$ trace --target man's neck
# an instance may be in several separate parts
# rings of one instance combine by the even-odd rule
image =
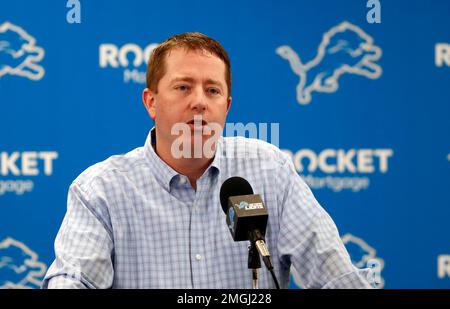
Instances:
[[[196,183],[199,178],[204,174],[205,170],[209,167],[213,160],[213,158],[208,158],[204,157],[200,158],[183,158],[177,159],[173,157],[170,151],[170,147],[165,147],[160,143],[156,143],[155,151],[158,156],[168,165],[173,169],[180,174],[185,175],[189,180],[192,187],[196,190]]]

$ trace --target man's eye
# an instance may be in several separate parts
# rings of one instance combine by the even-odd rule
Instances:
[[[184,91],[182,92],[189,90],[189,87],[186,85],[178,85],[180,86],[176,86],[175,89],[180,91]]]
[[[210,94],[215,95],[220,94],[220,90],[216,88],[209,88],[208,91]]]

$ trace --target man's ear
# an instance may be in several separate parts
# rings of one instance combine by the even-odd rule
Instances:
[[[229,111],[231,106],[232,98],[230,95],[227,100],[227,114]]]
[[[142,97],[143,103],[152,120],[155,120],[156,114],[156,104],[155,95],[153,91],[148,88],[145,88],[143,92]]]

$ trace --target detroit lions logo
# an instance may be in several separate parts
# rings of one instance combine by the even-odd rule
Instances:
[[[24,244],[9,237],[0,242],[0,289],[9,288],[39,288],[47,269],[46,265],[38,260],[38,255],[30,249]]]
[[[0,79],[7,74],[15,75],[28,78],[32,80],[41,80],[45,73],[45,69],[37,63],[43,59],[45,52],[43,48],[36,46],[36,39],[30,35],[20,27],[8,22],[0,24]]]
[[[384,260],[378,257],[374,248],[370,246],[362,239],[348,233],[341,237],[342,240],[350,256],[352,263],[358,268],[371,268],[372,271],[367,279],[372,286],[379,289],[384,288],[384,280],[381,275],[381,272],[384,267]],[[294,267],[291,267],[290,288],[304,288],[301,281],[299,274]]]
[[[230,230],[234,233],[234,219],[235,215],[234,208],[230,207],[228,212],[229,224],[228,226]]]
[[[381,271],[383,270],[384,266],[384,260],[378,257],[375,249],[367,244],[364,240],[353,235],[348,233],[341,237],[344,244],[351,258],[352,262],[356,267],[361,268],[365,268],[367,267],[372,269],[372,277],[367,278],[374,287],[378,288],[384,288],[384,280],[381,275]]]
[[[246,201],[241,201],[239,205],[238,204],[234,205],[240,209],[247,209],[249,205]]]
[[[277,54],[288,61],[293,72],[299,76],[299,82],[296,88],[298,103],[306,105],[310,103],[312,99],[312,92],[318,92],[330,93],[338,91],[339,86],[339,80],[340,76],[347,73],[352,74],[361,75],[371,79],[376,79],[380,77],[382,73],[381,67],[374,62],[379,60],[382,54],[382,50],[378,46],[374,45],[374,39],[357,26],[345,21],[331,29],[323,35],[323,39],[318,48],[318,52],[315,58],[305,64],[303,64],[298,55],[290,46],[286,45],[281,46],[276,49]]]

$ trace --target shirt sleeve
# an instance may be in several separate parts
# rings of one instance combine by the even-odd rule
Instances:
[[[367,279],[371,269],[360,270],[353,265],[349,255],[339,235],[336,225],[328,214],[319,204],[313,195],[310,189],[297,173],[290,159],[286,157],[279,178],[285,189],[280,199],[282,207],[280,223],[280,230],[278,248],[281,259],[289,261],[298,273],[303,288],[372,288]]]
[[[104,219],[101,216],[101,212],[97,211],[94,204],[99,200],[95,198],[91,198],[74,182],[69,189],[67,207],[67,211],[62,224],[55,241],[55,260],[50,267],[44,279],[42,288],[111,288],[114,275],[112,258],[113,242]]]

